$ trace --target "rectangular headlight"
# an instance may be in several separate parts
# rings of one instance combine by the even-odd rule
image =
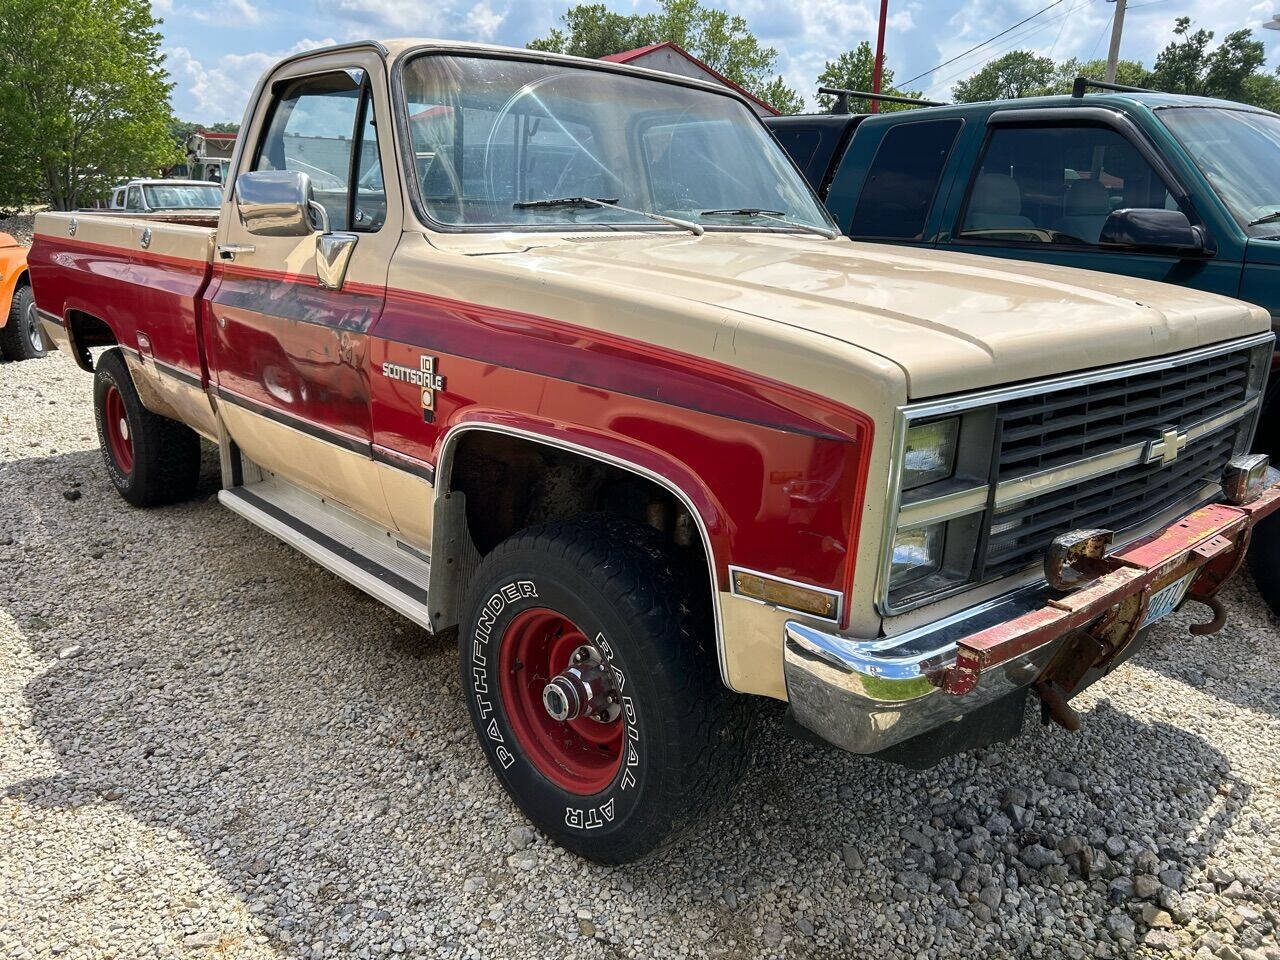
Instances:
[[[890,571],[889,586],[891,591],[939,571],[942,564],[946,524],[939,523],[928,526],[898,532],[894,540]]]
[[[904,456],[902,490],[909,490],[950,477],[955,467],[960,420],[957,416],[948,419],[913,425],[907,431]]]

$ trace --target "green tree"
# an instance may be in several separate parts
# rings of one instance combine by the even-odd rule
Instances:
[[[1105,79],[1106,60],[1098,59],[1082,62],[1074,57],[1058,64],[1045,92],[1053,94],[1067,94],[1072,91],[1075,77],[1084,76],[1097,80]],[[1124,86],[1146,87],[1150,85],[1150,73],[1140,61],[1120,59],[1117,63],[1115,82]]]
[[[1192,30],[1191,17],[1180,17],[1175,21],[1174,38],[1159,54],[1149,80],[1152,87],[1163,91],[1214,97],[1252,103],[1274,103],[1277,91],[1275,76],[1261,72],[1265,61],[1264,42],[1254,39],[1251,29],[1243,29],[1228,34],[1217,47],[1210,49],[1215,33],[1202,29]]]
[[[817,80],[817,86],[868,91],[872,90],[874,83],[874,54],[869,41],[862,41],[857,47],[842,54],[835,61],[827,61]],[[885,93],[919,98],[923,95],[917,91],[902,91],[893,87],[894,72],[886,66],[882,69],[881,90]],[[835,98],[829,95],[819,95],[818,102],[822,110],[831,110],[835,103]],[[904,109],[910,109],[909,105],[882,102],[880,109],[885,112]],[[861,109],[854,100],[853,109]]]
[[[106,192],[112,183],[126,177],[146,174],[182,159],[169,132],[171,84],[159,48],[162,38],[148,0],[0,0],[0,203],[27,203],[43,199],[59,209],[70,209]]]
[[[1056,67],[1054,61],[1025,50],[1016,50],[999,57],[965,80],[958,82],[953,89],[954,99],[959,102],[973,102],[1024,97],[1042,94],[1048,90],[1055,77]]]
[[[705,62],[716,71],[782,111],[791,113],[803,109],[804,100],[774,72],[778,51],[761,45],[742,16],[702,4],[701,0],[662,0],[659,12],[650,14],[618,14],[601,3],[572,5],[561,17],[563,28],[553,28],[547,36],[535,39],[527,44],[530,49],[596,58],[655,43],[673,41]]]
[[[530,41],[526,48],[540,51],[565,54],[594,59],[653,43],[653,15],[645,16],[621,14],[610,11],[604,3],[573,5],[560,17],[565,29],[553,28],[547,36]]]

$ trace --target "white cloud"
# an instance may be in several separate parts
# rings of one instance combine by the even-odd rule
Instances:
[[[496,13],[486,1],[477,4],[468,12],[465,23],[467,31],[476,40],[484,42],[491,42],[504,22],[507,13]]]
[[[192,102],[191,111],[179,110],[181,114],[190,114],[189,118],[204,123],[240,121],[257,79],[271,66],[285,56],[333,44],[334,39],[306,39],[300,40],[287,50],[244,54],[225,54],[210,66],[196,59],[186,47],[177,47],[165,51],[168,61],[168,68]]]
[[[1026,49],[1060,61],[1073,56],[1083,61],[1107,56],[1114,5],[1090,0],[1066,0],[1060,5],[991,43],[928,76],[926,95],[947,98],[955,82],[967,77],[998,56],[1015,49]],[[1273,0],[1254,0],[1244,8],[1217,0],[1183,0],[1176,9],[1153,3],[1133,4],[1124,23],[1120,57],[1139,60],[1150,67],[1161,50],[1172,40],[1173,21],[1180,16],[1191,16],[1195,27],[1213,31],[1218,40],[1237,29],[1254,28],[1258,37],[1267,42],[1274,35],[1261,35],[1260,26],[1272,14]],[[1045,6],[1044,0],[1019,0],[994,4],[991,0],[966,0],[938,31],[933,43],[938,64],[950,59]],[[1274,65],[1280,43],[1268,42],[1269,60]]]
[[[815,109],[816,79],[827,63],[866,40],[874,45],[880,4],[874,0],[816,0],[794,5],[779,4],[773,0],[743,0],[725,4],[731,11],[742,15],[763,43],[779,50],[777,68],[786,82],[805,97],[808,109]],[[886,47],[891,50],[895,43],[900,45],[902,37],[916,30],[922,4],[919,0],[898,1],[891,5],[887,26]],[[895,60],[888,52],[885,59],[892,64]]]
[[[193,18],[202,22],[215,22],[221,24],[231,23],[241,25],[255,25],[261,23],[267,18],[257,6],[247,0],[221,0],[214,9],[199,9],[189,12]]]
[[[182,114],[205,120],[238,119],[256,75],[285,51],[227,53],[221,35],[196,19],[221,27],[249,27],[234,34],[240,43],[282,48],[297,35],[292,25],[319,21],[340,40],[396,36],[441,37],[521,46],[552,28],[572,0],[309,0],[226,0],[214,14],[208,2],[153,0],[153,10],[169,17],[170,61]],[[762,42],[779,50],[777,71],[814,106],[816,78],[826,63],[865,40],[874,43],[880,0],[705,0],[744,17]],[[1045,6],[1050,0],[891,0],[885,56],[899,83],[963,52]],[[1008,50],[1024,48],[1059,59],[1105,57],[1112,4],[1101,0],[1064,0],[1059,6],[913,85],[939,98],[948,99],[953,84]],[[1219,37],[1242,27],[1259,28],[1280,6],[1280,0],[1181,0],[1175,4],[1131,1],[1121,55],[1150,64],[1170,38],[1174,17],[1186,14]],[[602,0],[620,14],[657,10],[658,0]],[[1274,67],[1280,53],[1280,33],[1258,30]],[[186,24],[181,41],[174,38],[174,23]],[[290,49],[305,49],[317,42],[303,40]]]

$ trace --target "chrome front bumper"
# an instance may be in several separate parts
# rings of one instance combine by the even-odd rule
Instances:
[[[1253,525],[1280,507],[1280,484],[1273,470],[1268,487],[1252,502],[1242,505],[1211,504],[1192,513],[1163,530],[1118,550],[1108,558],[1109,571],[1073,593],[1054,592],[1045,583],[1028,587],[898,637],[869,640],[846,638],[793,620],[785,624],[784,673],[792,715],[804,727],[837,746],[855,753],[875,753],[955,721],[1041,678],[1065,645],[1087,632],[1108,644],[1113,658],[1134,642],[1154,591],[1193,572],[1188,599],[1210,599],[1241,564]]]
[[[992,623],[1006,622],[1043,604],[1046,587],[1030,587],[963,612],[944,622],[893,638],[865,641],[844,638],[791,620],[785,626],[784,672],[791,711],[800,724],[840,748],[856,753],[875,753],[956,720],[1030,683],[1043,671],[1065,637],[1017,657],[1002,670],[985,674],[970,692],[960,697],[945,693],[940,680],[956,663],[959,640]]]

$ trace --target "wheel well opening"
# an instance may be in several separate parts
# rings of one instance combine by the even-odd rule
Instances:
[[[571,451],[496,432],[475,431],[459,439],[449,479],[450,489],[465,494],[467,526],[476,549],[483,556],[516,532],[531,526],[593,513],[608,513],[657,529],[681,550],[702,550],[701,539],[687,508],[672,492],[655,482],[627,470]]]
[[[474,430],[459,438],[451,458],[448,477],[440,479],[440,495],[454,506],[444,510],[445,529],[440,529],[440,512],[433,541],[433,592],[440,600],[432,609],[438,628],[456,623],[462,595],[475,565],[505,539],[528,527],[593,514],[609,514],[652,528],[661,534],[695,583],[704,585],[710,599],[706,549],[696,521],[683,501],[663,485],[621,467],[529,439],[486,430]]]
[[[72,310],[67,315],[67,329],[74,356],[80,366],[91,373],[93,369],[93,361],[90,349],[96,347],[107,347],[116,345],[118,341],[110,327],[103,320],[82,311]]]

